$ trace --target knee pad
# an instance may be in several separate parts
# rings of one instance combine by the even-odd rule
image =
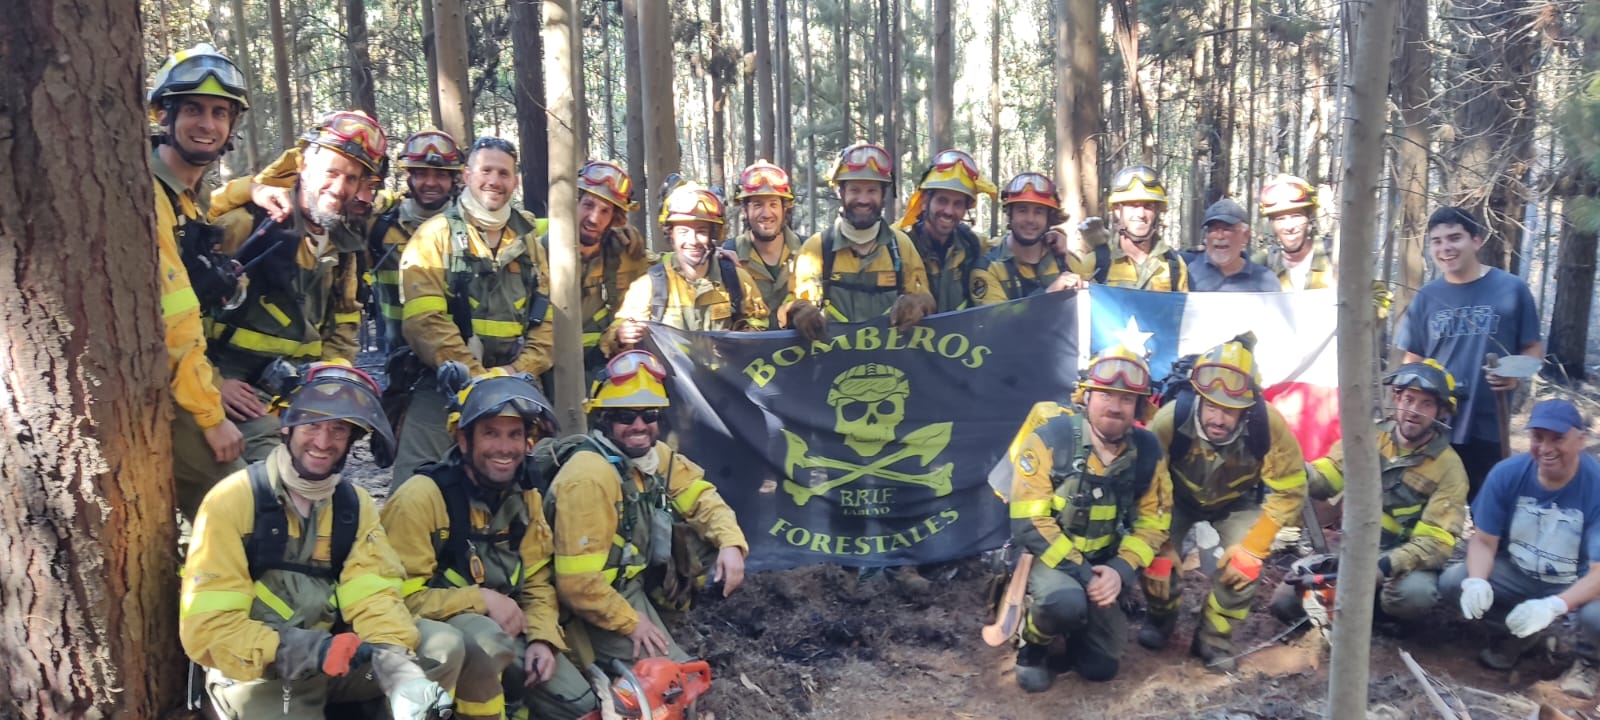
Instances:
[[[1117,675],[1120,667],[1119,659],[1096,653],[1091,652],[1080,654],[1075,661],[1074,670],[1087,681],[1103,682],[1111,680]]]
[[[1056,588],[1033,605],[1030,611],[1033,624],[1040,632],[1051,635],[1069,635],[1080,630],[1086,625],[1088,616],[1088,603],[1086,593],[1081,587]]]

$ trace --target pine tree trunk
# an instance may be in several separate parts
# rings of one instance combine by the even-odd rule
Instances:
[[[247,31],[248,24],[245,15],[243,0],[230,0],[230,14],[232,15],[235,59],[246,79],[247,85],[252,89],[260,87],[256,82],[257,73],[250,49],[251,34]],[[245,117],[242,126],[245,137],[245,167],[252,171],[259,167],[260,149],[260,120]]]
[[[952,30],[952,13],[951,0],[934,0],[932,23],[932,81],[929,89],[931,117],[931,128],[929,158],[939,151],[953,147],[954,37]]]
[[[550,190],[548,170],[552,159],[547,144],[552,144],[545,104],[545,70],[551,58],[543,58],[542,33],[546,31],[540,15],[541,0],[510,0],[510,24],[514,68],[513,91],[518,121],[518,143],[522,156],[520,169],[524,207],[539,217],[546,217],[549,210],[548,197]]]
[[[542,179],[548,176],[549,254],[552,268],[551,298],[556,316],[555,404],[562,427],[583,427],[582,404],[586,396],[581,343],[581,262],[578,247],[576,175],[582,158],[575,135],[577,117],[586,112],[574,87],[581,82],[581,34],[576,0],[542,0],[542,14],[527,0],[513,0],[520,8],[513,7],[513,34],[519,33],[518,21],[531,25],[528,16],[542,15],[544,21],[538,49],[544,50],[543,64],[538,76],[541,93],[548,80],[549,113],[558,121],[549,125],[545,172],[538,173]],[[519,75],[529,75],[539,56],[537,51],[526,60],[517,62]]]
[[[282,10],[282,0],[268,0],[269,21],[274,53],[274,73],[275,95],[277,102],[277,119],[281,146],[286,148],[294,145],[297,137],[297,122],[294,115],[293,90],[289,66],[289,53],[286,34],[285,22]]]
[[[786,169],[794,167],[792,84],[793,76],[788,27],[788,0],[773,0],[774,15],[773,50],[775,77],[775,99],[777,106],[775,113],[777,133],[776,144],[777,163]]]
[[[614,108],[615,82],[613,76],[612,23],[610,11],[613,5],[609,2],[601,2],[600,7],[600,27],[604,97],[605,151],[602,155],[609,157],[616,155],[617,139]]]
[[[7,5],[7,38],[0,46],[0,192],[0,319],[7,333],[0,363],[0,471],[8,490],[0,495],[0,567],[0,645],[7,655],[0,677],[0,715],[10,718],[158,718],[180,705],[185,667],[177,640],[176,528],[170,457],[172,408],[159,302],[144,96],[145,82],[138,4],[111,0],[21,0]],[[85,188],[94,188],[93,212],[85,212]],[[63,118],[92,118],[94,122],[62,122]]]
[[[1423,282],[1425,228],[1429,212],[1427,189],[1429,162],[1430,79],[1431,54],[1428,48],[1428,10],[1426,0],[1402,0],[1399,44],[1392,85],[1393,101],[1398,110],[1394,137],[1396,170],[1400,209],[1396,250],[1398,264],[1395,284],[1391,286],[1396,296],[1389,317],[1401,318]],[[1404,354],[1397,347],[1394,353],[1397,362]]]
[[[418,0],[419,11],[422,25],[422,47],[425,61],[428,92],[429,115],[432,127],[443,128],[443,115],[440,92],[436,26],[434,16],[432,0]],[[466,142],[468,138],[457,138],[457,142]]]
[[[680,150],[676,136],[677,124],[673,86],[673,54],[670,11],[666,3],[644,0],[639,5],[640,51],[643,76],[643,113],[645,124],[644,138],[648,185],[643,188],[649,207],[648,218],[659,217],[660,190],[664,178],[680,169]],[[663,251],[668,249],[662,229],[650,222],[649,231],[655,248]]]
[[[441,116],[441,129],[457,138],[462,144],[469,144],[473,138],[473,97],[468,78],[468,42],[464,0],[433,0],[436,48]]]
[[[759,73],[754,63],[756,57],[755,14],[754,0],[741,0],[741,25],[743,54],[740,65],[742,78],[743,164],[747,166],[755,161],[757,153],[756,89],[755,84],[759,82]]]
[[[878,55],[880,64],[879,73],[883,79],[881,93],[881,115],[885,131],[881,133],[884,146],[889,155],[898,162],[900,147],[898,138],[899,126],[899,112],[896,88],[898,77],[895,71],[895,49],[899,38],[891,30],[890,19],[893,9],[891,0],[879,0],[877,33]],[[895,217],[898,211],[897,204],[891,194],[885,198],[885,217]]]
[[[1101,89],[1099,74],[1099,41],[1098,4],[1093,0],[1056,0],[1057,25],[1055,47],[1057,75],[1055,126],[1056,138],[1056,175],[1065,213],[1076,222],[1099,213],[1098,137],[1100,123]]]
[[[648,232],[644,199],[639,189],[649,187],[650,183],[646,175],[646,153],[643,80],[641,66],[641,59],[639,3],[646,0],[622,0],[624,37],[624,79],[626,99],[627,169],[635,189],[633,196],[637,209],[630,214],[630,224],[642,232]]]
[[[1568,117],[1559,129],[1567,146],[1587,148],[1582,156],[1569,158],[1564,176],[1554,190],[1563,196],[1562,234],[1558,250],[1555,298],[1552,307],[1547,353],[1564,373],[1558,379],[1576,381],[1586,379],[1586,358],[1596,275],[1597,248],[1600,244],[1593,217],[1573,216],[1576,209],[1593,208],[1600,195],[1600,179],[1592,172],[1595,132],[1594,118],[1600,115],[1600,103],[1588,92],[1581,91],[1600,67],[1600,3],[1585,0],[1578,23],[1583,73],[1575,77],[1575,89],[1562,113]]]
[[[753,0],[753,16],[755,39],[755,72],[759,121],[758,146],[758,158],[770,160],[774,158],[776,141],[774,83],[769,7],[767,0]]]
[[[1137,144],[1139,161],[1148,164],[1154,162],[1154,125],[1149,105],[1139,73],[1139,50],[1137,28],[1138,21],[1136,0],[1117,0],[1111,5],[1114,21],[1114,39],[1121,55],[1124,72],[1124,85],[1130,96],[1130,102],[1135,108],[1139,122]]]
[[[842,14],[834,35],[836,54],[837,82],[841,123],[840,140],[838,145],[841,149],[856,142],[854,125],[851,115],[851,99],[852,95],[850,67],[851,63],[851,0],[843,0]]]
[[[352,98],[356,107],[365,111],[373,117],[378,117],[376,94],[368,41],[365,0],[345,0],[347,31],[347,44],[351,69],[351,82]]]
[[[711,125],[710,174],[712,184],[727,187],[726,158],[727,148],[725,114],[728,92],[728,79],[733,76],[735,66],[729,63],[723,51],[725,32],[722,7],[722,0],[709,0],[710,34],[710,53],[709,70],[711,77],[711,99],[710,120]]]
[[[1000,66],[1002,29],[1001,18],[1001,0],[993,0],[991,12],[991,46],[990,50],[991,70],[989,94],[990,106],[990,170],[991,180],[998,186],[1003,187],[1006,180],[1000,177],[1000,160],[1001,148],[1000,133],[1001,113]],[[1000,207],[991,201],[990,211],[989,236],[997,237],[1000,230]]]
[[[814,85],[815,75],[813,71],[810,28],[811,0],[802,0],[802,47],[803,61],[805,65],[804,98],[807,127],[806,137],[808,160],[805,167],[806,173],[805,199],[807,210],[808,234],[816,232],[817,224],[817,177],[816,120],[814,100]]]

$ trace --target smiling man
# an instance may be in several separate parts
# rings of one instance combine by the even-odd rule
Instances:
[[[1186,261],[1161,236],[1161,216],[1168,204],[1168,196],[1155,170],[1147,165],[1133,165],[1122,168],[1113,177],[1106,203],[1116,224],[1116,237],[1108,242],[1097,242],[1093,252],[1083,253],[1073,269],[1076,274],[1099,284],[1167,292],[1186,292],[1189,287]]]
[[[370,250],[374,259],[374,293],[379,315],[378,326],[387,352],[405,346],[402,330],[403,311],[400,296],[400,261],[407,243],[423,222],[440,213],[450,203],[458,186],[463,167],[462,153],[455,139],[439,130],[424,130],[406,138],[397,163],[405,172],[407,192],[399,202],[373,219],[367,232]]]
[[[967,152],[951,149],[938,153],[923,174],[897,227],[908,232],[925,264],[930,289],[935,299],[937,312],[947,312],[963,309],[973,304],[971,293],[973,272],[989,249],[987,239],[977,234],[966,221],[966,216],[976,204],[978,194],[996,197],[996,186],[981,177],[975,160]]]
[[[1581,633],[1577,645],[1578,659],[1559,682],[1562,692],[1592,700],[1600,672],[1600,596],[1600,464],[1584,450],[1589,437],[1587,421],[1569,400],[1557,399],[1540,402],[1532,410],[1527,423],[1531,451],[1511,457],[1495,466],[1472,508],[1475,532],[1469,541],[1465,563],[1447,569],[1440,581],[1441,592],[1458,599],[1463,615],[1470,620],[1489,618],[1498,626],[1501,619],[1510,635],[1479,655],[1480,662],[1494,669],[1511,670],[1520,656],[1538,644],[1541,632],[1566,614],[1576,612]]]
[[[1292,175],[1280,174],[1269,179],[1260,190],[1259,210],[1271,227],[1275,243],[1267,250],[1258,254],[1254,261],[1275,274],[1283,291],[1329,288],[1335,285],[1335,272],[1322,239],[1318,237],[1316,225],[1317,197],[1316,189],[1304,179]]]
[[[1023,172],[1012,178],[1001,193],[1001,202],[1007,221],[1007,231],[1000,245],[983,258],[976,268],[971,280],[970,296],[975,304],[996,304],[1044,293],[1083,289],[1084,280],[1069,270],[1070,253],[1065,250],[1066,238],[1052,227],[1066,221],[1054,182],[1039,172]]]
[[[436,369],[450,360],[463,364],[470,377],[478,377],[497,367],[508,373],[539,375],[552,367],[554,331],[550,318],[548,261],[538,241],[534,219],[511,203],[519,184],[516,146],[500,138],[486,137],[476,140],[468,154],[463,177],[466,191],[436,216],[423,223],[407,245],[400,263],[404,337],[425,370],[413,391],[405,415],[392,481],[395,488],[410,478],[417,467],[442,459],[454,440],[446,430],[446,397],[437,387]]]
[[[1491,467],[1502,458],[1494,393],[1515,391],[1519,381],[1494,375],[1483,367],[1485,354],[1543,356],[1537,308],[1528,286],[1517,276],[1480,262],[1478,253],[1485,242],[1479,224],[1461,208],[1442,207],[1430,217],[1427,227],[1429,250],[1439,277],[1420,288],[1396,330],[1396,345],[1404,351],[1406,363],[1431,357],[1441,361],[1468,391],[1453,432],[1452,443],[1465,465],[1471,487],[1469,498],[1475,497]]]
[[[781,168],[765,160],[759,160],[741,173],[735,199],[739,204],[747,230],[726,244],[725,249],[733,252],[759,288],[762,298],[769,309],[780,307],[791,299],[790,280],[796,257],[801,247],[801,239],[789,226],[788,219],[795,203],[789,174]]]
[[[1247,214],[1242,206],[1232,199],[1224,198],[1212,204],[1207,210],[1203,221],[1204,253],[1200,260],[1189,265],[1189,290],[1197,292],[1278,292],[1280,288],[1277,279],[1265,268],[1246,258],[1250,236]]]

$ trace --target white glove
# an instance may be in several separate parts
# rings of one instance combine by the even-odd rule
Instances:
[[[398,720],[430,720],[434,718],[451,718],[453,711],[453,701],[449,694],[437,683],[426,679],[414,679],[403,682],[388,698],[392,717]]]
[[[1569,609],[1565,601],[1558,596],[1549,596],[1541,598],[1530,599],[1518,604],[1506,617],[1506,626],[1511,633],[1520,638],[1527,637],[1542,630],[1555,620],[1565,614]]]
[[[1460,607],[1465,618],[1473,620],[1480,619],[1488,610],[1492,606],[1494,595],[1492,587],[1486,579],[1469,577],[1462,581],[1461,588]]]

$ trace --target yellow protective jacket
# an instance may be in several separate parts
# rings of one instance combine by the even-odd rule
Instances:
[[[776,267],[769,267],[756,250],[752,233],[747,231],[726,244],[725,248],[734,251],[742,267],[748,272],[760,291],[760,295],[770,312],[793,299],[791,285],[795,262],[802,245],[800,237],[788,227],[782,229],[782,242],[780,259]]]
[[[152,151],[150,160],[154,181],[161,300],[172,390],[177,405],[193,416],[198,426],[206,430],[220,425],[226,418],[217,382],[218,374],[206,354],[205,330],[199,302],[191,286],[177,241],[177,229],[183,224],[205,222],[207,197],[182,185],[156,151]]]
[[[1310,236],[1306,241],[1313,244],[1313,251],[1309,261],[1311,265],[1305,289],[1321,289],[1334,287],[1336,282],[1335,272],[1327,252],[1320,238]],[[1253,261],[1266,267],[1278,277],[1282,290],[1291,291],[1302,289],[1294,287],[1281,247],[1274,245],[1269,250],[1255,254]]]
[[[1105,285],[1168,292],[1188,292],[1188,275],[1186,261],[1158,236],[1151,251],[1143,262],[1136,262],[1124,252],[1120,238],[1113,236],[1107,244],[1109,263],[1104,281]],[[1071,271],[1086,279],[1094,279],[1098,261],[1096,252],[1090,251],[1075,259]]]
[[[586,352],[586,363],[603,362],[603,358],[598,357],[601,336],[612,323],[626,290],[659,259],[647,250],[643,234],[631,226],[623,225],[608,230],[592,256],[582,257],[582,271],[583,281],[581,307],[583,315],[583,341]],[[541,243],[548,255],[548,237],[543,237]]]
[[[1391,571],[1396,574],[1418,569],[1433,570],[1442,568],[1451,556],[1464,527],[1469,483],[1461,460],[1450,444],[1448,433],[1436,434],[1433,440],[1421,448],[1407,452],[1395,442],[1392,421],[1379,422],[1380,433],[1378,443],[1383,500],[1381,548],[1390,555]],[[1311,497],[1325,500],[1345,489],[1343,449],[1342,442],[1335,444],[1326,456],[1309,464],[1308,483]]]
[[[179,632],[186,654],[198,664],[218,670],[237,681],[257,680],[275,659],[279,641],[278,625],[325,630],[341,619],[366,642],[416,649],[419,632],[400,595],[402,568],[385,535],[376,506],[365,490],[355,487],[360,509],[355,541],[334,585],[311,575],[271,569],[252,579],[244,546],[254,530],[255,502],[247,470],[223,478],[208,494],[199,509],[181,583]],[[263,462],[279,501],[289,514],[286,559],[322,567],[330,565],[333,513],[332,500],[314,504],[310,521],[295,513],[275,467],[281,448]]]
[[[372,289],[380,322],[384,324],[385,335],[394,346],[403,343],[403,307],[400,297],[400,263],[406,245],[424,221],[438,214],[442,209],[430,213],[422,209],[409,197],[382,199],[394,201],[390,207],[375,212],[365,234],[374,257]]]
[[[458,206],[453,203],[442,214],[423,223],[406,246],[401,263],[404,338],[422,362],[431,369],[452,360],[464,363],[475,377],[491,368],[510,364],[516,371],[540,375],[553,365],[554,330],[549,302],[549,263],[538,241],[533,217],[516,210],[502,233],[498,251],[492,253],[477,228],[462,220]],[[456,323],[451,304],[455,296],[451,285],[458,268],[466,273],[473,334],[482,344],[482,357],[474,356]]]
[[[1026,263],[1017,258],[1009,242],[1003,242],[1000,246],[989,253],[976,265],[972,274],[970,295],[975,305],[987,305],[998,304],[1042,293],[1064,272],[1068,271],[1068,257],[1056,254],[1047,247],[1037,263]]]
[[[893,228],[885,221],[880,223],[876,245],[864,256],[858,256],[839,228],[842,219],[837,219],[834,225],[808,239],[802,246],[793,277],[793,294],[796,299],[813,302],[832,319],[843,322],[863,321],[887,314],[900,295],[916,293],[931,294],[926,268],[915,246],[905,234]],[[824,273],[828,257],[832,257],[830,272]]]
[[[673,253],[662,254],[660,263],[630,284],[613,323],[603,335],[600,347],[609,357],[622,349],[616,333],[628,321],[655,321],[681,330],[698,331],[742,331],[767,329],[768,310],[759,289],[749,273],[735,263],[729,264],[735,271],[742,295],[741,307],[736,311],[729,293],[722,261],[714,251],[709,259],[706,273],[700,280],[690,281],[676,267]],[[663,289],[657,284],[664,281],[667,286]]]
[[[959,223],[942,248],[938,246],[928,233],[924,223],[920,219],[912,227],[909,235],[922,258],[927,272],[930,290],[935,299],[937,312],[948,312],[963,309],[975,304],[970,293],[975,272],[988,250],[988,239],[977,233],[967,223]]]
[[[472,485],[458,460],[437,470],[446,483],[460,483],[466,491],[458,495],[468,501],[472,532],[467,551],[478,558],[483,578],[480,583],[473,575],[473,565],[468,558],[451,557],[449,509],[439,483],[428,476],[418,476],[401,486],[382,508],[382,523],[405,570],[402,592],[407,606],[420,618],[443,621],[462,613],[487,614],[479,587],[485,587],[515,599],[523,610],[527,627],[527,641],[546,641],[559,650],[566,650],[561,635],[551,560],[553,556],[552,531],[543,516],[543,498],[539,490],[514,488],[502,492],[482,491]],[[510,547],[514,527],[525,528],[518,548]]]
[[[593,450],[573,453],[552,481],[549,493],[554,516],[556,585],[561,603],[582,619],[599,628],[626,635],[635,630],[639,617],[619,590],[644,570],[648,558],[651,520],[649,509],[665,494],[664,502],[701,537],[720,549],[735,547],[748,554],[748,545],[732,511],[699,466],[659,441],[654,450],[660,462],[657,474],[648,478],[636,468],[630,468],[627,491],[615,466]]]
[[[1009,504],[1013,541],[1035,554],[1039,561],[1052,568],[1068,563],[1112,566],[1131,584],[1133,572],[1149,564],[1170,533],[1173,487],[1158,440],[1145,429],[1132,428],[1129,440],[1109,466],[1101,463],[1082,418],[1065,409],[1025,437],[1014,463],[1015,474]],[[1151,452],[1155,459],[1146,458],[1149,477],[1139,478],[1140,453]]]
[[[1247,549],[1260,557],[1267,554],[1273,536],[1279,528],[1298,523],[1307,492],[1305,464],[1300,446],[1279,412],[1269,404],[1264,405],[1269,443],[1265,456],[1259,462],[1249,449],[1248,433],[1258,431],[1250,426],[1250,409],[1239,421],[1246,425],[1234,441],[1220,448],[1207,441],[1194,422],[1203,401],[1195,397],[1189,417],[1176,418],[1179,402],[1169,402],[1161,407],[1148,427],[1169,451],[1168,466],[1172,478],[1175,503],[1203,520],[1217,519],[1243,507],[1254,506],[1259,496],[1263,514],[1247,537]],[[1171,450],[1175,436],[1181,433],[1188,436],[1189,450],[1179,458]],[[1263,492],[1263,485],[1272,492]]]

